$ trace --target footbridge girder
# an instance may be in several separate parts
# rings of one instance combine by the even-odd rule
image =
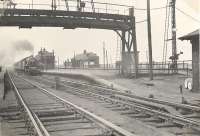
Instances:
[[[130,23],[131,18],[130,16],[124,15],[109,14],[101,13],[82,12],[74,11],[63,11],[55,10],[57,11],[49,10],[23,9],[2,9],[0,21],[0,26],[18,26],[23,28],[36,27],[62,27],[66,29],[83,28],[94,28],[98,29],[119,30],[130,30],[131,28],[131,21]]]

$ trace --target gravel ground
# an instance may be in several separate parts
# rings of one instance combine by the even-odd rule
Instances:
[[[142,136],[148,136],[146,135],[153,136],[175,136],[161,130],[157,130],[157,129],[138,120],[120,114],[120,112],[113,111],[105,106],[105,105],[110,106],[105,103],[100,103],[93,99],[82,98],[67,92],[63,90],[58,90],[50,89],[52,86],[51,85],[48,87],[46,86],[44,87],[49,88],[52,92],[65,99],[99,116],[129,131],[139,135]],[[18,133],[22,133],[23,130],[16,129],[14,128],[24,125],[22,124],[13,124],[5,122],[3,122],[3,136],[16,136],[14,135]],[[7,99],[10,101],[4,101],[5,105],[11,105],[15,104],[14,102],[13,93],[11,92],[9,92],[6,98]],[[32,90],[32,92],[29,91],[30,97],[34,95],[30,95],[33,93],[36,94]],[[29,100],[31,99],[29,98],[28,98]]]
[[[63,90],[55,90],[51,89],[51,93],[52,92],[61,97],[93,113],[94,113],[99,116],[129,131],[139,135],[142,136],[172,136],[172,134],[170,134],[161,130],[157,130],[157,129],[142,122],[133,118],[128,117],[120,114],[120,112],[112,111],[111,109],[105,108],[107,104],[105,103],[100,103],[92,99],[81,98],[75,95],[70,94]],[[45,87],[44,85],[43,87]]]
[[[8,120],[3,120],[3,117],[1,120],[1,128],[0,133],[1,131],[0,135],[1,134],[0,136],[21,136],[19,135],[24,134],[26,133],[26,129],[24,128],[22,127],[24,127],[24,123],[17,119],[16,122],[11,122]],[[13,92],[11,91],[10,90],[6,96],[5,100],[1,100],[0,103],[0,108],[15,107],[17,106],[17,101],[15,97]],[[15,117],[18,118],[16,116],[12,116],[14,119]],[[12,114],[14,113],[9,113]]]
[[[3,119],[0,114],[0,136],[17,136],[21,133],[25,133],[27,131],[22,128],[20,128],[20,126],[24,127],[24,123],[14,123],[8,122],[8,121]],[[3,77],[4,73],[2,72],[0,72],[0,111],[2,107],[3,108],[6,108],[14,106],[17,106],[17,102],[15,98],[14,93],[12,91],[8,91],[8,93],[7,93],[5,98],[3,101],[4,86],[3,81]]]

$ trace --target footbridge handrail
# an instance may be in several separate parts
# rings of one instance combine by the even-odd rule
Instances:
[[[51,3],[36,3],[32,2],[32,3],[19,2],[11,4],[5,4],[5,2],[0,2],[0,8],[5,9],[38,9],[55,10],[72,11],[88,12],[101,13],[115,14],[124,15],[129,15],[129,8],[133,8],[133,6],[126,5],[122,4],[111,3],[103,2],[93,2],[92,1],[93,5],[91,5],[91,1],[80,1],[85,3],[85,6],[80,10],[77,9],[77,5],[76,2],[78,1],[71,0],[67,0],[73,4],[68,4],[66,8],[66,3],[64,3],[64,0],[58,4],[56,5],[56,9],[52,9],[52,7]]]

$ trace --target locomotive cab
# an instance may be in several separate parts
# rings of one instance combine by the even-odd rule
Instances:
[[[39,67],[29,67],[29,72],[27,72],[31,75],[41,75],[41,71]]]
[[[41,68],[40,63],[33,57],[29,57],[31,58],[27,59],[24,67],[24,72],[29,74],[33,76],[36,75],[41,75]]]

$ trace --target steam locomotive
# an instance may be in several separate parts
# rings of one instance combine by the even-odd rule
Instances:
[[[42,66],[38,60],[32,56],[28,56],[30,57],[27,57],[23,59],[16,63],[15,64],[14,66],[16,71],[18,71],[25,72],[25,73],[33,76],[37,75],[41,75]]]

